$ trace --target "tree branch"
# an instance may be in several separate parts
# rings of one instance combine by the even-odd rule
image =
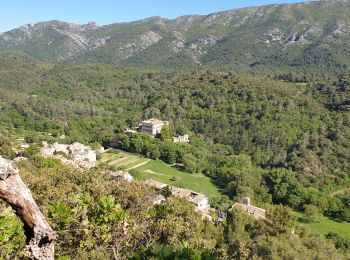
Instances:
[[[20,178],[18,169],[13,162],[5,159],[0,156],[0,198],[10,205],[24,224],[24,229],[27,240],[27,245],[25,249],[25,254],[32,259],[54,259],[54,243],[56,239],[56,233],[51,228],[35,202],[29,190]]]

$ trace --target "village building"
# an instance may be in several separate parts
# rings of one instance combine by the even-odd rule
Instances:
[[[155,136],[161,132],[164,126],[168,125],[170,123],[167,121],[162,121],[158,119],[152,118],[151,119],[143,121],[142,122],[140,127],[140,131],[143,132],[150,134],[150,135]]]
[[[236,202],[232,207],[231,210],[234,209],[238,209],[243,211],[248,214],[252,216],[256,219],[259,219],[266,220],[266,210],[258,207],[252,206],[250,203],[250,198],[248,197],[244,197],[240,202]]]
[[[188,200],[192,203],[196,205],[196,209],[200,211],[205,211],[205,210],[210,208],[210,205],[208,201],[208,198],[202,194],[197,193],[193,192],[191,192],[188,197]]]
[[[40,154],[45,157],[54,157],[57,153],[62,152],[66,154],[68,154],[69,153],[67,149],[67,145],[63,144],[55,143],[51,144],[46,142],[43,142],[43,146],[40,151]]]
[[[95,162],[96,160],[96,152],[89,147],[77,142],[75,142],[67,147],[67,149],[70,155],[72,155],[73,159],[76,161],[84,161]]]
[[[189,143],[189,137],[186,133],[185,135],[181,135],[175,136],[171,139],[173,139],[173,142],[178,143]]]
[[[210,206],[208,202],[208,198],[204,195],[190,190],[173,186],[169,186],[172,194],[173,196],[181,198],[185,198],[196,206],[196,210],[202,212],[206,211],[206,210],[210,209]],[[163,189],[168,185],[157,181],[151,180],[147,180],[145,183],[150,186],[158,190],[159,191]]]
[[[40,150],[40,154],[45,157],[51,157],[56,158],[61,160],[65,163],[86,168],[90,168],[95,167],[96,157],[96,152],[89,147],[77,142],[70,145],[56,143],[50,144],[46,142],[43,142],[43,146]],[[70,157],[72,158],[67,158],[64,154]]]

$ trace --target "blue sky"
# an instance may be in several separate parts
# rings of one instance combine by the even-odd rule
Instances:
[[[28,23],[34,23],[42,21],[55,20],[55,19],[69,22],[80,23],[86,23],[91,21],[95,21],[100,25],[118,22],[126,22],[153,16],[162,16],[168,18],[173,18],[181,15],[190,14],[207,14],[218,11],[249,6],[253,6],[276,3],[290,3],[303,2],[300,0],[6,0],[1,2],[0,13],[0,32],[4,32]]]

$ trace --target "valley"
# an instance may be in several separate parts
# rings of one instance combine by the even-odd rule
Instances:
[[[292,259],[350,259],[350,2],[346,0],[324,0],[290,4],[274,4],[223,11],[204,15],[187,15],[169,19],[157,16],[131,22],[100,25],[96,23],[76,24],[57,20],[28,24],[0,34],[0,259],[127,259],[201,259],[205,260]]]

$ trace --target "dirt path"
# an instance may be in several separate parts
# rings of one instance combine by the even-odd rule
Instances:
[[[149,169],[145,170],[144,172],[157,175],[164,176],[164,174],[158,173],[153,171]]]
[[[141,163],[127,169],[128,170],[134,169],[142,166],[148,163],[150,160],[146,160],[148,161],[145,161]]]

